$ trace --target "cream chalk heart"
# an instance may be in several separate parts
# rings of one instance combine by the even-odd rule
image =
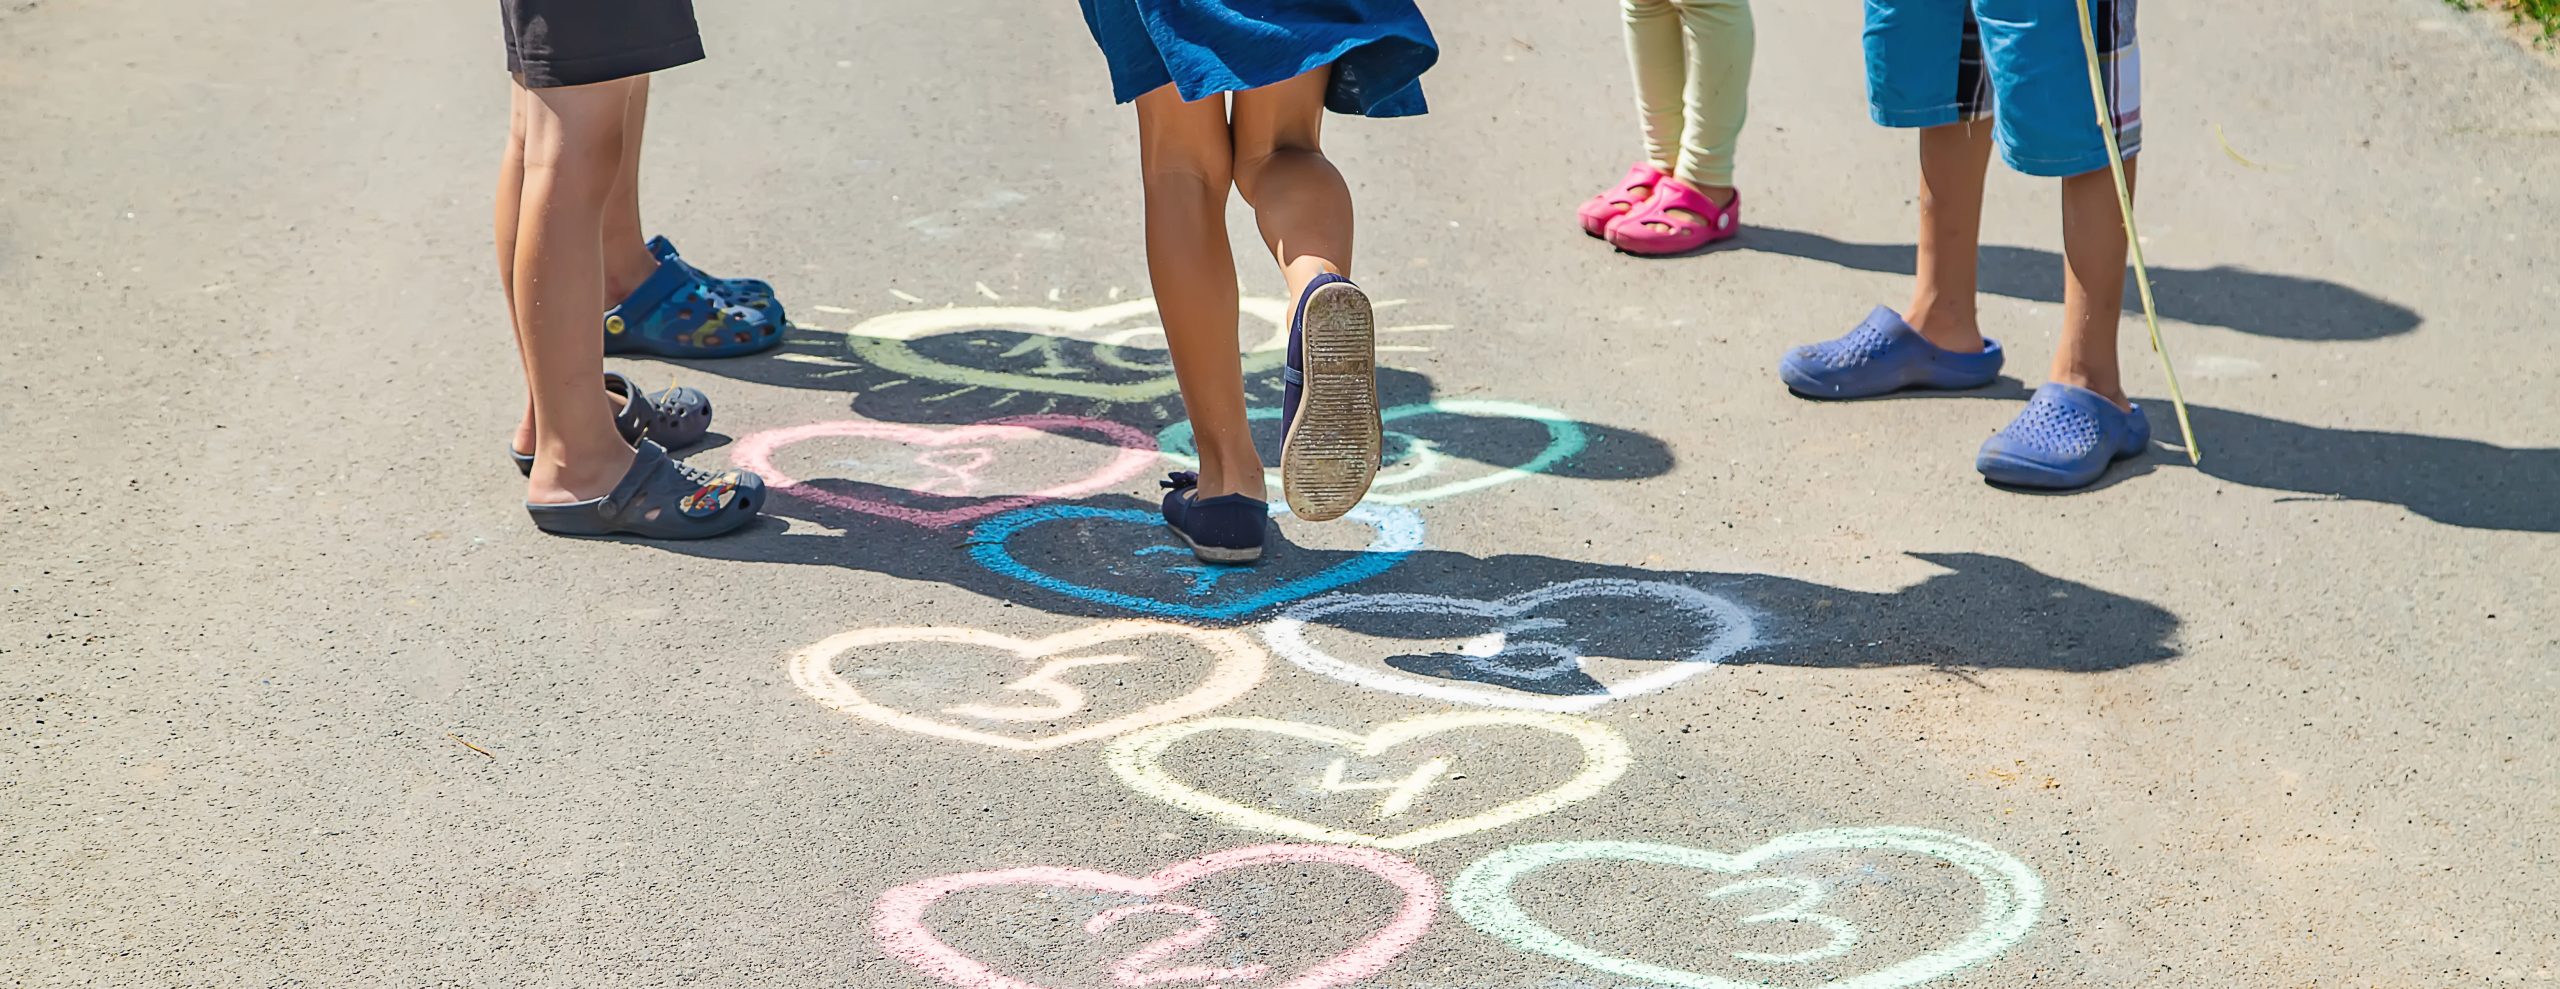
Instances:
[[[1437,909],[1438,891],[1431,877],[1406,860],[1376,850],[1317,846],[1268,845],[1219,852],[1174,864],[1148,876],[1132,877],[1076,868],[1035,867],[953,875],[914,882],[885,892],[873,907],[872,928],[889,953],[927,974],[964,989],[1043,989],[1041,984],[1007,975],[951,946],[933,932],[926,915],[935,904],[956,893],[1011,887],[1041,887],[1159,899],[1209,876],[1247,868],[1328,865],[1369,872],[1400,893],[1399,911],[1385,925],[1349,948],[1286,979],[1270,983],[1268,989],[1329,989],[1363,980],[1387,968],[1426,932]],[[1145,967],[1171,956],[1208,932],[1199,928],[1156,943],[1110,968],[1120,985],[1211,981],[1214,974],[1233,981],[1256,980],[1269,972],[1268,966],[1218,970],[1198,969],[1145,971]],[[1189,905],[1165,904],[1138,909],[1185,915],[1204,923],[1214,915]],[[1133,910],[1116,907],[1096,915],[1084,927],[1097,933]]]
[[[1106,764],[1133,789],[1166,803],[1240,827],[1304,840],[1403,849],[1499,827],[1554,811],[1601,791],[1623,774],[1632,759],[1627,745],[1616,733],[1599,723],[1560,715],[1525,712],[1457,712],[1394,721],[1364,735],[1316,725],[1270,719],[1220,717],[1166,725],[1134,733],[1114,741],[1106,751]],[[1310,822],[1249,805],[1191,786],[1170,773],[1160,761],[1169,749],[1187,740],[1215,733],[1263,733],[1345,749],[1361,757],[1377,757],[1398,746],[1432,735],[1497,727],[1531,728],[1568,737],[1582,748],[1583,764],[1576,775],[1558,786],[1472,815],[1392,835],[1371,834]],[[1394,816],[1449,768],[1436,761],[1393,790],[1380,816]],[[1337,777],[1343,766],[1339,761],[1319,788],[1344,789]],[[1503,766],[1475,768],[1476,775],[1500,771]]]
[[[1935,979],[1993,958],[2021,940],[2037,924],[2043,904],[2043,886],[2035,873],[2011,855],[1964,836],[1917,828],[1878,827],[1820,830],[1785,836],[1736,855],[1667,844],[1589,841],[1521,845],[1498,851],[1469,866],[1450,886],[1451,906],[1470,923],[1520,950],[1559,958],[1619,977],[1686,989],[1762,989],[1766,983],[1726,978],[1608,954],[1565,937],[1528,915],[1512,897],[1511,888],[1521,877],[1546,867],[1569,862],[1624,861],[1726,874],[1751,873],[1774,861],[1811,852],[1856,851],[1917,855],[1959,867],[1977,882],[1982,896],[1974,928],[1952,942],[1882,968],[1820,984],[1820,989],[1896,989]],[[1860,934],[1852,921],[1818,912],[1824,891],[1820,884],[1792,877],[1777,877],[1719,888],[1711,898],[1744,888],[1770,887],[1797,891],[1795,903],[1742,919],[1744,923],[1802,922],[1828,931],[1831,942],[1819,948],[1786,956],[1735,951],[1734,958],[1762,964],[1793,964],[1836,957],[1852,950]]]
[[[1703,672],[1729,656],[1757,644],[1756,626],[1748,612],[1726,599],[1685,585],[1654,581],[1596,578],[1567,582],[1493,601],[1417,594],[1333,594],[1294,605],[1264,627],[1265,640],[1277,654],[1310,671],[1360,686],[1447,702],[1563,713],[1583,712],[1618,699],[1655,692]],[[1487,619],[1488,630],[1467,646],[1470,660],[1490,663],[1518,652],[1547,665],[1539,675],[1583,674],[1587,658],[1574,649],[1543,641],[1544,628],[1571,628],[1551,619],[1515,623],[1547,606],[1580,598],[1621,599],[1631,604],[1663,604],[1689,618],[1695,627],[1692,637],[1677,644],[1678,657],[1640,675],[1600,684],[1589,692],[1561,696],[1469,685],[1350,662],[1320,649],[1307,638],[1308,627],[1342,615],[1395,614],[1476,617]],[[1515,639],[1512,632],[1529,631],[1534,624],[1542,633]]]
[[[802,691],[831,708],[904,731],[1020,751],[1042,751],[1118,735],[1139,728],[1203,714],[1242,695],[1260,681],[1267,662],[1265,653],[1242,634],[1145,620],[1122,619],[1032,641],[971,628],[877,628],[840,633],[800,651],[789,659],[789,677]],[[1094,651],[1104,645],[1157,638],[1186,642],[1209,655],[1211,661],[1192,689],[1174,698],[1083,727],[1032,737],[997,732],[884,705],[870,698],[835,668],[838,658],[865,648],[894,643],[943,643],[1011,654],[1027,668],[1026,674],[1003,688],[1023,698],[1016,705],[959,704],[940,712],[985,722],[1052,725],[1086,712],[1090,698],[1067,677],[1087,667],[1136,663],[1175,664],[1185,659]]]
[[[738,440],[731,456],[733,465],[759,473],[778,492],[818,504],[895,519],[930,528],[948,528],[1044,502],[1085,496],[1116,487],[1146,471],[1155,459],[1153,438],[1132,427],[1099,419],[1061,415],[1032,415],[992,419],[974,425],[950,427],[916,426],[858,420],[823,422],[757,433]],[[991,498],[958,507],[932,510],[835,492],[794,479],[773,463],[774,454],[784,447],[822,437],[862,438],[935,449],[955,448],[974,457],[960,461],[939,461],[920,455],[917,463],[944,472],[962,491],[948,492],[918,490],[925,494],[965,494],[978,471],[1002,456],[1001,451],[1072,433],[1092,434],[1114,448],[1106,461],[1080,478],[1025,494]]]

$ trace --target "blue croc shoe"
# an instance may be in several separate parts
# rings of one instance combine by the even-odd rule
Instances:
[[[788,324],[773,286],[764,280],[748,278],[720,278],[711,276],[682,259],[675,245],[665,236],[656,236],[649,241],[647,247],[652,256],[663,262],[673,262],[684,267],[715,291],[741,305],[769,312],[776,324]]]
[[[2074,489],[2088,486],[2098,480],[2113,461],[2138,455],[2149,445],[2150,427],[2139,405],[2121,410],[2112,401],[2091,391],[2071,385],[2050,382],[2040,387],[2022,412],[2011,423],[1984,443],[1977,457],[1977,469],[1991,482],[2027,488]]]
[[[737,303],[703,283],[700,276],[678,259],[661,259],[659,267],[620,303],[605,313],[605,350],[607,354],[639,353],[678,358],[712,358],[738,356],[760,352],[783,343],[782,322],[765,311]]]
[[[1167,490],[1161,510],[1167,525],[1191,547],[1196,558],[1209,563],[1252,563],[1262,556],[1269,516],[1268,503],[1236,493],[1203,500],[1194,499],[1199,475],[1188,471],[1172,473],[1159,485]]]
[[[1780,360],[1779,376],[1791,390],[1808,397],[1830,399],[1866,398],[1909,388],[1971,389],[1995,382],[2005,360],[1999,342],[1986,338],[1981,353],[1960,353],[1944,350],[1926,340],[1889,307],[1877,306],[1853,331],[1837,339],[1793,349]]]

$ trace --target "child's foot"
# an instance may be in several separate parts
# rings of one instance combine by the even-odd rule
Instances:
[[[1382,438],[1376,379],[1373,311],[1369,299],[1347,279],[1329,272],[1318,276],[1303,290],[1292,325],[1283,377],[1283,443],[1280,467],[1282,492],[1293,513],[1308,521],[1329,521],[1350,512],[1366,493],[1379,469]]]
[[[734,470],[712,473],[673,460],[660,445],[644,440],[639,443],[632,465],[611,493],[601,498],[558,504],[525,504],[537,527],[555,534],[590,536],[626,534],[652,538],[679,539],[703,538],[728,533],[753,521],[763,500],[763,480],[752,472]]]
[[[708,397],[698,390],[684,385],[650,393],[642,393],[624,376],[613,371],[604,374],[608,400],[617,404],[613,422],[626,443],[648,438],[673,451],[698,443],[711,427],[712,408]],[[534,455],[519,449],[510,449],[511,457],[521,472],[530,477]]]
[[[1792,349],[1781,360],[1778,374],[1790,389],[1806,397],[1832,399],[1872,397],[1908,388],[1969,389],[1995,382],[2005,358],[1997,341],[1985,338],[1980,353],[1960,353],[1942,349],[1925,339],[1890,308],[1878,305],[1856,329],[1838,339]]]
[[[663,236],[652,237],[647,246],[649,253],[660,262],[671,261],[684,267],[716,291],[738,303],[767,311],[777,324],[787,323],[773,286],[764,280],[745,278],[718,278],[710,276],[682,259],[672,241]]]
[[[1197,500],[1198,474],[1186,471],[1169,474],[1167,481],[1159,482],[1167,491],[1162,504],[1162,514],[1168,526],[1190,546],[1197,560],[1214,563],[1251,563],[1262,555],[1269,515],[1267,502],[1238,493]]]
[[[2113,461],[2137,455],[2149,445],[2150,427],[2139,406],[2119,407],[2112,400],[2084,388],[2051,381],[2040,387],[2017,418],[1983,444],[1977,457],[1977,469],[1991,482],[2021,487],[2074,490],[2096,482]]]
[[[734,300],[714,289],[678,258],[661,258],[658,269],[618,305],[605,313],[606,353],[636,352],[676,358],[716,358],[751,354],[777,346],[783,341],[782,324],[769,299],[761,306]]]
[[[1654,194],[1655,188],[1665,177],[1663,172],[1648,163],[1639,163],[1631,167],[1625,178],[1617,185],[1596,195],[1578,209],[1579,222],[1587,235],[1606,238],[1609,227],[1638,208]]]
[[[1665,176],[1650,199],[1607,228],[1607,240],[1615,247],[1632,255],[1661,256],[1691,252],[1740,233],[1740,198],[1737,191],[1721,206],[1702,191],[1675,178]]]

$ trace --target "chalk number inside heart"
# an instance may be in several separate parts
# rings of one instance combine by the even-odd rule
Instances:
[[[1705,897],[1712,900],[1764,890],[1776,890],[1792,893],[1792,901],[1773,909],[1740,917],[1737,922],[1747,925],[1802,922],[1817,925],[1831,934],[1829,942],[1813,949],[1793,953],[1730,952],[1730,956],[1743,961],[1767,964],[1805,964],[1845,954],[1854,948],[1858,940],[1858,931],[1848,920],[1814,911],[1826,897],[1827,891],[1821,883],[1802,878],[1763,878],[1732,883],[1708,892]]]

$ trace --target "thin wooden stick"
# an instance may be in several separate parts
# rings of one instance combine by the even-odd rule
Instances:
[[[2089,7],[2090,0],[2071,0],[2079,18],[2098,124],[2109,154],[2109,166],[2118,195],[2130,254],[2153,350],[2163,368],[2190,464],[2200,464],[2201,454],[2185,402],[2159,328],[2154,297],[2138,233],[2115,126],[2113,109],[2104,85]]]

